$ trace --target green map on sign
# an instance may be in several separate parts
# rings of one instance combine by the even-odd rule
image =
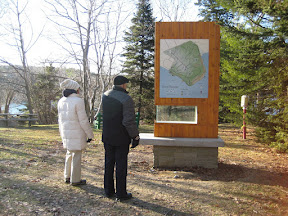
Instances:
[[[183,80],[188,86],[191,86],[203,78],[206,72],[198,45],[191,41],[186,42],[180,45],[164,51],[164,53],[171,57],[174,61],[169,71],[171,75],[176,76],[177,76]]]

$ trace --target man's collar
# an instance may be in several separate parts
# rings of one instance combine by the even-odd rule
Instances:
[[[113,85],[113,90],[121,91],[127,93],[127,94],[130,93],[123,88],[118,86],[117,86]]]

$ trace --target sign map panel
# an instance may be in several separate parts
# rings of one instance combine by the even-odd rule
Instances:
[[[160,98],[208,98],[208,94],[209,54],[209,39],[161,39],[160,42]]]

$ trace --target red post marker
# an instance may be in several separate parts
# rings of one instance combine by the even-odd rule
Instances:
[[[243,107],[243,139],[246,139],[246,126],[245,117],[246,111],[246,107]]]
[[[248,96],[246,95],[242,95],[241,98],[241,106],[243,109],[243,139],[246,139],[246,124],[245,120],[246,108],[248,105]]]

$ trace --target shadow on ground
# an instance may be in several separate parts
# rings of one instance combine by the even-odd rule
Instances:
[[[277,172],[258,169],[245,167],[245,166],[231,164],[219,163],[218,169],[210,169],[198,167],[190,168],[181,168],[181,170],[178,169],[178,171],[185,171],[180,173],[179,178],[188,179],[195,179],[203,181],[215,181],[213,180],[227,182],[235,181],[248,182],[252,183],[259,184],[274,186],[280,186],[288,188],[288,174],[286,173]],[[173,169],[177,171],[177,170],[177,168]]]

